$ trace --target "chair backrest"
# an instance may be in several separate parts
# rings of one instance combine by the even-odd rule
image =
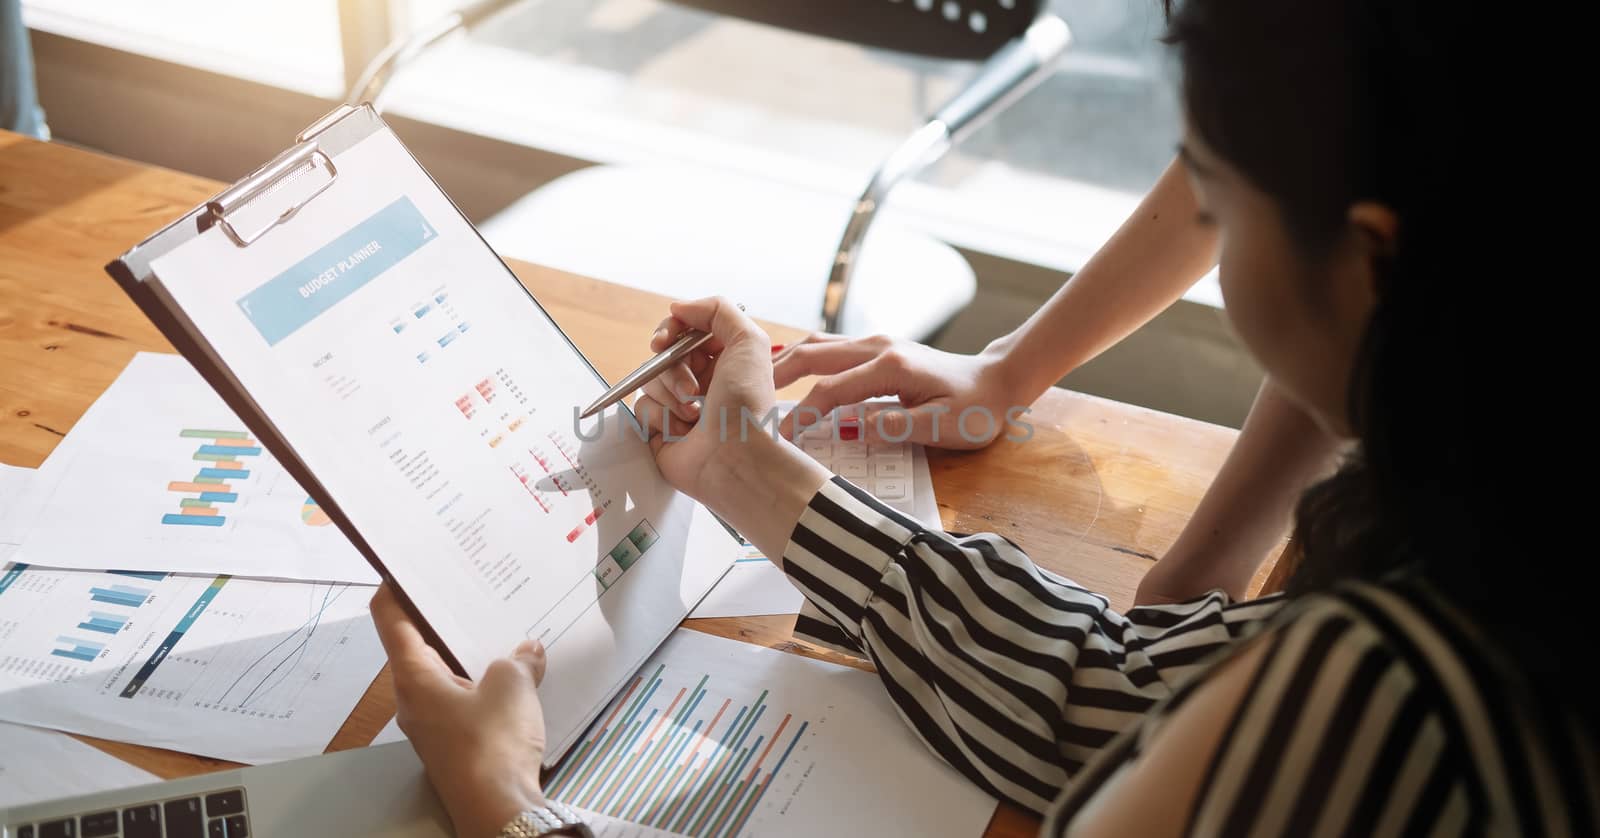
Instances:
[[[678,4],[814,35],[927,57],[982,61],[1027,29],[1039,13],[1042,0],[672,0]]]

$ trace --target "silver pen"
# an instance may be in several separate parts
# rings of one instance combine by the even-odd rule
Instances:
[[[685,332],[667,348],[626,376],[600,396],[581,413],[580,419],[587,418],[622,400],[687,357],[712,337],[710,333],[690,329]],[[740,310],[745,310],[741,303]]]

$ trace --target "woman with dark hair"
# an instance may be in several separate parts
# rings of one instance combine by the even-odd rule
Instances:
[[[635,411],[667,423],[676,441],[654,440],[662,474],[719,513],[782,566],[821,616],[796,628],[870,658],[903,715],[932,750],[988,791],[1046,816],[1046,835],[1595,834],[1600,830],[1600,768],[1595,705],[1571,685],[1570,662],[1587,660],[1576,609],[1528,609],[1506,543],[1500,485],[1481,471],[1476,448],[1497,429],[1469,383],[1467,357],[1501,321],[1469,310],[1455,287],[1452,255],[1478,207],[1449,196],[1469,113],[1450,100],[1453,41],[1432,6],[1411,0],[1188,0],[1174,18],[1170,39],[1182,60],[1187,129],[1181,152],[1204,220],[1218,230],[1222,285],[1229,317],[1278,390],[1329,433],[1357,444],[1340,471],[1305,494],[1295,515],[1302,560],[1285,595],[1237,604],[1222,592],[1116,614],[1100,597],[1037,568],[1017,546],[996,534],[959,538],[926,529],[827,473],[788,443],[762,436],[719,438],[717,416],[763,415],[774,399],[768,336],[734,307],[716,299],[673,305],[674,327],[708,329],[715,338],[678,373],[706,397],[696,423],[645,397]],[[394,665],[402,721],[463,835],[486,835],[544,802],[537,780],[542,733],[535,689],[542,653],[524,648],[475,686],[454,681],[385,592],[373,607]]]

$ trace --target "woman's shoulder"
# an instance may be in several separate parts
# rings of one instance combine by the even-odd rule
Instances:
[[[1380,582],[1351,582],[1292,601],[1263,632],[1273,649],[1281,686],[1258,679],[1257,690],[1282,691],[1276,698],[1291,699],[1292,683],[1304,684],[1301,700],[1314,701],[1318,686],[1339,691],[1349,703],[1343,735],[1353,744],[1365,741],[1381,742],[1395,764],[1371,767],[1399,779],[1422,750],[1435,756],[1429,762],[1456,775],[1448,787],[1460,800],[1439,801],[1442,806],[1462,806],[1479,823],[1497,823],[1509,833],[1548,831],[1563,823],[1584,835],[1596,827],[1600,771],[1593,737],[1545,686],[1531,683],[1517,664],[1516,650],[1503,648],[1446,595],[1420,578],[1400,576]]]

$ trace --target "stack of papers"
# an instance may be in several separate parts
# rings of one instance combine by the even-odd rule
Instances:
[[[38,471],[0,466],[0,641],[0,806],[153,782],[156,778],[56,730],[256,764],[321,753],[385,663],[367,608],[377,576],[316,505],[194,372],[175,356],[140,355],[92,408]],[[752,834],[794,836],[850,832],[966,836],[981,833],[994,803],[920,746],[872,675],[694,632],[680,631],[632,678],[549,778],[551,793],[586,812],[597,835],[621,838]],[[802,597],[778,568],[747,543],[737,564],[700,604],[694,617],[798,613]],[[916,499],[934,511],[924,455],[918,450]],[[405,738],[392,721],[373,744]]]
[[[0,720],[257,764],[321,753],[384,665],[385,658],[366,608],[378,577],[362,557],[187,363],[177,356],[139,354],[37,471],[0,467],[0,627]]]

